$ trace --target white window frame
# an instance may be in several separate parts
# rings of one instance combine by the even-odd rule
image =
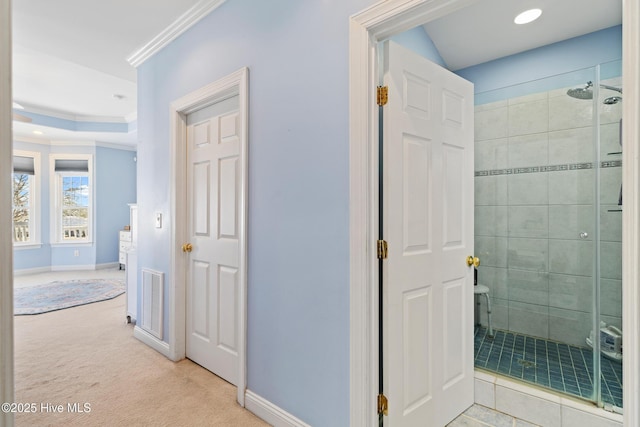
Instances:
[[[42,181],[41,172],[41,154],[37,152],[18,150],[13,150],[13,156],[28,157],[33,158],[34,166],[34,174],[30,181],[30,199],[29,203],[30,207],[29,218],[30,222],[29,229],[30,241],[26,242],[19,242],[13,241],[13,248],[19,250],[40,248],[42,246],[41,225],[41,185]],[[12,241],[13,239],[13,230],[14,226],[12,222]],[[13,168],[12,170],[12,187],[13,185]]]
[[[93,169],[93,154],[72,154],[56,153],[50,155],[50,195],[51,203],[50,220],[51,246],[79,246],[92,245],[94,240],[94,223],[95,185]],[[62,178],[70,176],[88,176],[89,180],[89,188],[88,221],[87,238],[65,241],[62,236],[63,231],[62,220]],[[88,172],[56,172],[55,167],[56,160],[86,160],[88,164]]]

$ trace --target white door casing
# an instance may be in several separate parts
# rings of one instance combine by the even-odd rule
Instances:
[[[350,138],[350,425],[363,427],[377,424],[376,404],[378,363],[377,358],[377,278],[376,242],[377,230],[377,148],[378,144],[377,109],[375,102],[375,87],[378,82],[377,43],[394,35],[439,18],[474,3],[479,0],[382,0],[352,16],[350,22],[350,64],[349,68]],[[640,304],[640,263],[624,261],[637,259],[640,251],[640,208],[638,204],[640,159],[638,155],[640,135],[640,121],[636,120],[640,112],[640,0],[628,0],[623,3],[623,83],[626,95],[623,101],[623,146],[627,147],[623,153],[623,198],[627,201],[623,214],[623,283],[623,309],[624,339],[629,351],[625,351],[624,380],[624,401],[634,402],[640,399],[640,313],[637,309]],[[640,405],[624,410],[624,425],[640,425]]]
[[[186,357],[187,297],[186,283],[189,257],[182,250],[182,245],[189,241],[189,218],[187,206],[187,115],[234,96],[238,96],[238,108],[237,127],[239,134],[239,145],[237,193],[237,234],[239,249],[237,275],[237,351],[238,355],[237,372],[237,402],[244,407],[246,386],[246,309],[247,305],[246,288],[247,245],[248,145],[248,87],[249,69],[243,68],[235,72],[172,102],[170,110],[171,128],[172,187],[171,192],[172,222],[172,283],[169,287],[169,331],[167,355],[172,360],[180,360]],[[162,350],[162,345],[154,347]]]
[[[473,84],[393,42],[386,42],[384,52],[385,80],[389,93],[388,103],[383,109],[384,124],[383,129],[383,209],[384,239],[388,242],[389,250],[383,273],[384,292],[383,319],[384,338],[383,359],[385,393],[389,401],[389,423],[390,427],[428,425],[442,427],[473,404],[474,371],[473,362],[473,268],[466,265],[466,256],[473,254],[473,166]]]
[[[187,115],[187,221],[190,249],[185,253],[188,258],[187,281],[186,356],[236,386],[238,375],[238,301],[240,245],[238,238],[239,213],[238,208],[240,172],[240,144],[241,130],[239,126],[238,96],[234,96]]]
[[[11,0],[0,0],[0,73],[1,77],[0,82],[0,170],[4,172],[0,178],[0,204],[4,207],[11,206],[12,194],[12,181],[11,174],[13,159],[12,150],[13,146],[12,123],[12,46],[11,42],[12,32]],[[2,233],[3,238],[0,242],[0,391],[0,403],[15,402],[14,385],[14,341],[13,306],[13,243],[10,233]],[[12,211],[5,207],[0,213],[0,227],[8,231],[13,224]],[[10,412],[0,411],[0,426],[10,427],[14,425],[14,415]]]

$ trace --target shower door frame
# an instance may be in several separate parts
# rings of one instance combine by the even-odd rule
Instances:
[[[350,63],[349,78],[350,112],[350,423],[354,427],[375,425],[377,418],[376,398],[378,389],[377,371],[378,367],[377,353],[378,337],[376,232],[377,228],[377,162],[378,124],[375,88],[377,81],[376,46],[378,42],[472,4],[475,0],[383,0],[350,17]],[[625,349],[624,380],[624,399],[628,402],[640,402],[640,264],[624,261],[640,259],[640,178],[640,122],[635,119],[640,116],[640,79],[635,76],[640,76],[640,0],[624,0],[623,5],[623,86],[627,95],[623,100],[623,197],[626,202],[623,214],[623,236],[630,236],[623,240],[623,317]],[[640,425],[640,406],[628,405],[624,412],[624,425]]]

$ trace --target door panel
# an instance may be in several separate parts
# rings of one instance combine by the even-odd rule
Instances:
[[[236,225],[237,211],[237,205],[236,201],[237,191],[237,175],[238,157],[220,159],[219,169],[220,173],[218,195],[219,193],[219,223],[218,228],[220,232],[219,237],[233,238],[237,239]]]
[[[192,290],[192,311],[190,309],[192,333],[198,336],[199,339],[206,341],[211,341],[210,323],[209,321],[210,313],[208,309],[209,293],[211,288],[210,277],[210,268],[209,263],[194,260],[192,264],[193,279],[191,288]]]
[[[404,248],[405,254],[417,253],[429,251],[432,246],[430,243],[431,231],[430,195],[431,145],[429,140],[410,135],[403,135],[403,149],[404,153],[403,188],[403,198],[404,215],[403,224]]]
[[[238,374],[238,332],[239,324],[238,299],[240,247],[238,225],[240,220],[238,206],[240,186],[240,137],[238,121],[238,97],[236,96],[195,112],[187,116],[188,166],[188,199],[189,237],[193,252],[188,253],[189,261],[187,276],[187,336],[186,351],[187,357],[235,385]]]
[[[447,388],[463,378],[465,372],[464,359],[464,347],[465,337],[459,333],[464,330],[465,326],[463,323],[466,319],[460,312],[464,305],[461,306],[461,301],[464,301],[465,280],[455,280],[444,284],[444,300],[443,305],[444,311],[443,315],[444,321],[443,347],[444,351],[447,356],[444,360],[444,384],[443,388]]]
[[[432,396],[431,384],[432,368],[430,353],[431,344],[429,340],[430,335],[420,325],[428,325],[432,305],[431,296],[431,287],[425,287],[408,292],[404,296],[403,306],[404,312],[403,327],[406,331],[407,338],[411,337],[413,339],[404,339],[404,347],[403,356],[405,369],[403,371],[404,381],[407,385],[404,398],[404,412],[409,412],[430,400]]]
[[[388,257],[383,275],[384,296],[383,359],[385,392],[389,401],[388,425],[392,427],[409,426],[444,426],[473,403],[473,326],[472,322],[473,270],[465,264],[466,256],[473,254],[473,93],[472,84],[398,45],[388,41],[385,45],[385,83],[389,89],[389,102],[384,108],[384,130],[383,211],[384,237],[388,244]]]
[[[236,309],[237,305],[237,286],[238,270],[231,267],[220,266],[219,281],[218,314],[219,312],[218,325],[219,330],[218,337],[218,346],[233,355],[237,355],[236,337],[237,323],[236,321],[237,315]]]
[[[209,225],[210,213],[210,204],[211,196],[210,192],[211,172],[211,167],[210,162],[193,163],[193,205],[193,230],[196,235],[203,236],[208,236],[210,233]]]

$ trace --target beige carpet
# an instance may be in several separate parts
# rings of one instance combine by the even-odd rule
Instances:
[[[267,426],[264,422],[238,405],[235,400],[236,388],[187,359],[175,364],[134,338],[132,326],[125,323],[124,295],[111,300],[34,316],[16,316],[15,322],[16,403],[36,403],[37,413],[16,414],[16,426]],[[90,404],[90,413],[68,413],[68,403]],[[42,411],[41,403],[64,406],[64,413],[47,413]]]

